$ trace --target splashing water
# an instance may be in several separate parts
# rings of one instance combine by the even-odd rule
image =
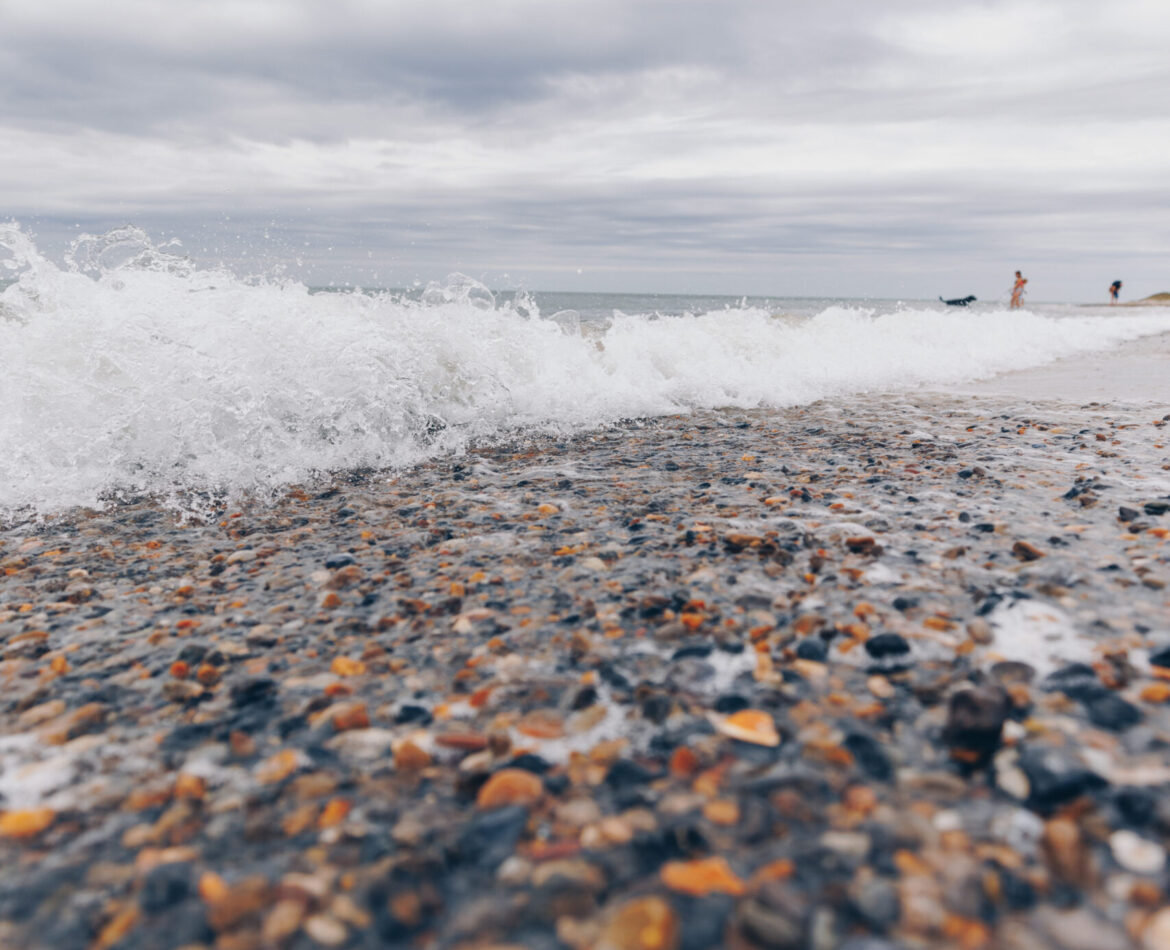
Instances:
[[[418,300],[397,293],[319,293],[290,280],[244,281],[223,270],[197,268],[175,243],[156,246],[136,227],[77,239],[61,267],[47,260],[16,224],[1,224],[0,263],[17,278],[0,296],[0,513],[100,504],[123,493],[153,492],[188,510],[199,510],[198,498],[269,492],[331,469],[403,466],[521,426],[560,431],[701,408],[797,405],[833,395],[967,381],[1170,330],[1170,315],[1050,318],[1027,312],[942,313],[928,309],[879,312],[831,305],[810,318],[786,318],[749,306],[672,318],[619,313],[599,324],[565,310],[544,318],[530,296],[499,302],[485,286],[461,274],[428,286]]]

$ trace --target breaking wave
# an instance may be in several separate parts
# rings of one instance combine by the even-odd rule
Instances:
[[[127,492],[152,492],[168,498],[267,492],[329,470],[406,465],[518,427],[569,431],[619,420],[722,407],[784,407],[842,394],[964,382],[1170,330],[1167,313],[1054,318],[1025,311],[971,313],[905,308],[892,312],[830,305],[812,317],[786,318],[749,306],[672,318],[620,313],[598,322],[568,312],[545,315],[528,295],[501,302],[484,285],[458,274],[422,293],[316,293],[290,280],[244,280],[222,270],[196,268],[175,245],[157,246],[134,227],[77,239],[62,266],[47,260],[17,224],[0,225],[0,252],[13,280],[0,297],[0,512],[46,512],[72,505],[95,505]]]

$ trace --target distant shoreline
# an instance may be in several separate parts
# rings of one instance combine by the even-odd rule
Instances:
[[[1162,292],[1134,301],[1130,301],[1113,304],[1111,306],[1124,307],[1163,307],[1170,306],[1170,292]],[[1078,305],[1082,307],[1097,307],[1109,305],[1101,303],[1083,303]]]
[[[1117,306],[1132,307],[1161,306],[1170,306],[1170,292],[1163,292],[1148,296],[1139,300],[1117,304]]]

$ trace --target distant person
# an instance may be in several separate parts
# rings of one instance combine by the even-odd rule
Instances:
[[[1009,308],[1013,309],[1021,307],[1022,303],[1022,298],[1027,279],[1022,276],[1021,271],[1017,270],[1015,273],[1015,281],[1011,293]]]
[[[1120,290],[1122,286],[1122,280],[1116,280],[1109,286],[1109,291],[1111,298],[1111,305],[1116,304],[1118,300]]]

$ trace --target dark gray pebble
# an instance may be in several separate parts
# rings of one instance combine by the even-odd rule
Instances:
[[[865,648],[871,657],[878,659],[901,656],[910,652],[910,646],[906,639],[899,634],[893,633],[882,633],[870,638],[865,641]]]

